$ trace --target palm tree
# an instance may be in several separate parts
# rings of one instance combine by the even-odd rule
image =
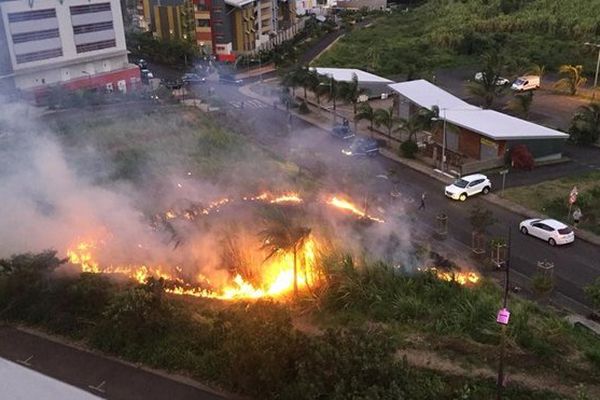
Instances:
[[[572,120],[570,130],[569,128],[570,139],[576,143],[587,145],[597,142],[600,137],[600,103],[593,103],[580,107]]]
[[[279,252],[287,252],[291,251],[293,255],[294,292],[294,296],[298,298],[297,269],[297,254],[309,237],[311,232],[310,228],[300,225],[288,214],[278,208],[269,209],[265,214],[267,221],[267,227],[259,233],[263,245],[260,249],[265,249],[269,251],[265,261],[277,254]]]
[[[420,113],[415,113],[410,115],[408,119],[403,118],[399,119],[399,126],[400,130],[406,131],[409,135],[407,141],[411,142],[415,142],[414,138],[418,132],[424,129],[424,119]]]
[[[387,109],[378,109],[375,111],[374,122],[377,127],[383,126],[387,129],[387,133],[388,137],[392,138],[392,131],[394,130],[394,126],[399,122],[399,119],[394,116],[394,108],[393,106]]]
[[[344,82],[340,87],[340,97],[345,101],[352,104],[353,106],[354,126],[356,131],[357,122],[356,118],[359,100],[360,96],[366,92],[366,90],[360,87],[357,75],[354,73],[350,82]]]
[[[576,95],[579,89],[588,79],[582,76],[583,69],[583,65],[562,65],[559,69],[559,73],[564,77],[555,83],[555,88],[568,91],[572,95]]]
[[[508,104],[508,108],[514,112],[526,118],[528,117],[530,108],[533,100],[534,92],[530,91],[523,94],[517,94],[510,100]]]
[[[313,70],[307,69],[304,82],[305,88],[308,88],[315,96],[319,105],[320,105],[320,96],[324,93],[318,89],[321,87],[321,82],[317,73]]]
[[[540,88],[542,84],[542,80],[545,73],[545,66],[541,64],[533,64],[530,69],[525,73],[528,75],[534,75],[539,77],[540,84]]]
[[[326,92],[328,100],[333,103],[333,109],[334,123],[337,117],[336,108],[336,100],[340,98],[340,83],[335,80],[333,76],[323,79],[325,80],[320,84],[325,87],[329,90]]]
[[[355,117],[355,121],[364,120],[366,120],[370,122],[370,129],[373,129],[373,125],[375,120],[375,110],[367,103],[363,103],[359,108],[358,112]]]
[[[480,98],[483,102],[485,108],[490,108],[496,98],[500,97],[505,94],[508,89],[507,85],[499,84],[501,73],[504,67],[504,59],[496,53],[483,56],[483,63],[484,67],[481,74],[481,79],[469,82],[466,85],[468,91],[474,96]]]

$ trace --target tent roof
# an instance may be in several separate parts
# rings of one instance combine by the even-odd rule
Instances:
[[[431,110],[433,106],[439,106],[441,117],[451,123],[495,140],[542,139],[566,139],[569,135],[543,126],[495,111],[482,109],[469,104],[425,80],[417,80],[388,85],[395,91],[417,105]]]
[[[334,79],[338,81],[351,81],[353,77],[353,74],[356,74],[359,82],[363,83],[372,82],[387,83],[389,84],[394,82],[390,80],[358,69],[336,68],[325,68],[317,67],[315,68],[311,68],[311,70],[315,70],[318,74],[322,75],[333,76]]]
[[[3,399],[34,399],[57,400],[98,400],[100,398],[80,389],[49,377],[38,372],[2,358],[0,358],[0,375],[2,378],[0,381],[0,391]]]

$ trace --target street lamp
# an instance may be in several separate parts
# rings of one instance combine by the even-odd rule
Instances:
[[[593,96],[595,96],[595,92],[597,87],[599,70],[600,68],[600,44],[588,42],[585,42],[584,45],[587,46],[594,47],[598,49],[598,56],[595,74]]]
[[[446,158],[446,129],[447,125],[446,118],[446,108],[442,108],[443,115],[442,120],[443,118],[443,129],[442,136],[443,134],[442,143],[441,168],[442,171],[445,172]],[[441,119],[438,117],[437,117],[430,118],[434,121],[438,121]]]

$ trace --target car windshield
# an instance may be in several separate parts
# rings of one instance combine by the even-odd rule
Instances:
[[[517,79],[515,82],[516,85],[520,85],[524,84],[525,81],[521,79]]]
[[[454,185],[460,188],[465,188],[469,183],[469,182],[463,179],[459,179],[454,182]]]

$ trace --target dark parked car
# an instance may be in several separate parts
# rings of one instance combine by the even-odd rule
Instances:
[[[369,138],[358,138],[353,140],[350,146],[342,151],[343,154],[350,156],[375,156],[379,151],[379,143],[377,140]]]
[[[202,84],[206,83],[206,79],[198,74],[194,73],[186,73],[183,77],[182,79],[185,84]]]
[[[348,125],[342,124],[337,124],[332,128],[331,132],[330,132],[333,137],[345,140],[353,138],[355,135],[352,131]]]
[[[235,79],[235,77],[231,75],[220,75],[219,78],[219,82],[222,83],[226,84],[237,85],[239,86],[243,84],[243,80],[239,79]]]
[[[182,88],[183,84],[183,81],[179,79],[162,79],[161,84],[171,90],[178,89]]]

